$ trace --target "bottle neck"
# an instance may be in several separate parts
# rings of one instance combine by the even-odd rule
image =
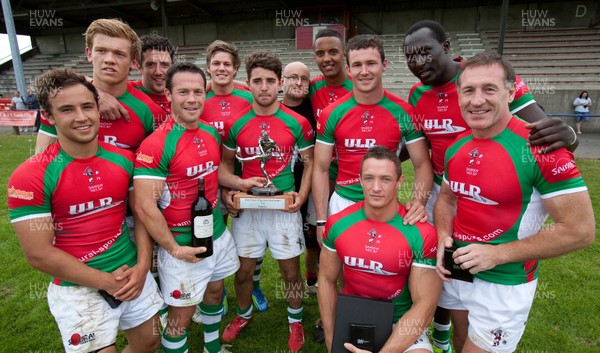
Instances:
[[[205,195],[205,185],[204,180],[203,178],[199,178],[198,181],[198,197],[204,197]]]

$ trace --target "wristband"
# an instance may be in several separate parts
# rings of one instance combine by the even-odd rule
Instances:
[[[316,221],[316,225],[317,227],[321,226],[325,226],[326,222],[325,220],[318,220]]]
[[[574,136],[572,141],[569,144],[569,146],[572,146],[577,140],[577,134],[573,128],[569,125],[567,125],[573,133]]]

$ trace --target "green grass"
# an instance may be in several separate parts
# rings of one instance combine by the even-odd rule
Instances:
[[[592,246],[570,255],[542,262],[537,295],[526,331],[518,350],[525,353],[542,352],[600,352],[600,321],[595,317],[600,311],[600,270],[600,247],[596,241]],[[0,278],[0,352],[63,352],[60,334],[47,306],[46,293],[49,277],[33,269],[26,263],[9,221],[6,205],[6,185],[11,172],[29,156],[34,144],[33,138],[29,136],[0,135],[0,149],[3,153],[0,169],[0,183],[4,189],[0,195],[0,254],[2,272]],[[252,322],[234,343],[231,350],[236,353],[287,353],[287,332],[286,303],[282,290],[283,284],[275,261],[268,256],[264,260],[261,284],[271,306],[266,313],[254,313]],[[589,188],[593,203],[596,219],[600,219],[600,160],[578,160],[578,165]],[[315,296],[306,299],[304,324],[307,337],[302,353],[325,352],[325,346],[316,344],[312,338],[313,323],[319,315]],[[188,338],[191,353],[202,352],[202,327],[193,323]],[[224,320],[222,327],[233,319],[236,304],[232,278],[227,278],[226,283],[228,294],[229,314]],[[406,200],[410,189],[411,169],[410,163],[404,163],[407,182],[401,191],[401,198]],[[123,347],[124,341],[121,335],[118,346]]]

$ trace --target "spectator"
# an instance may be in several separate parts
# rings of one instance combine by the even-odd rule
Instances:
[[[589,121],[589,107],[593,104],[590,98],[587,91],[582,91],[578,98],[573,101],[573,106],[575,107],[576,125],[576,129],[578,134],[582,134],[581,129],[580,131],[582,121]]]
[[[40,124],[40,105],[37,96],[33,92],[31,88],[29,88],[27,92],[27,96],[24,101],[28,110],[36,110],[36,114],[35,127],[34,131],[36,132],[39,130]]]
[[[11,103],[10,110],[25,110],[27,109],[23,97],[21,97],[20,93],[17,89],[15,92],[15,96],[11,99]],[[21,128],[17,126],[13,126],[14,132],[16,135],[20,135],[21,129]]]

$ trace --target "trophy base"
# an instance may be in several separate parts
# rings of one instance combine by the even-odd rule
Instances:
[[[248,194],[250,195],[257,196],[270,196],[283,195],[283,192],[279,189],[275,187],[253,187],[249,190]]]
[[[287,211],[293,203],[293,196],[287,194],[271,195],[251,195],[248,193],[239,193],[234,195],[234,204],[237,209],[247,209],[270,210],[280,210]],[[267,188],[271,190],[275,188]]]

